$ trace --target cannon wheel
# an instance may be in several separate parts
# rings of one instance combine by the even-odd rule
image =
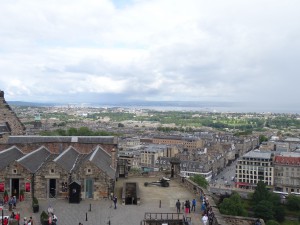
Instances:
[[[162,187],[169,187],[169,183],[167,182],[163,182],[162,185]]]

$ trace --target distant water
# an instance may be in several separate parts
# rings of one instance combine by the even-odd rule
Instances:
[[[277,113],[296,114],[300,114],[300,109],[295,107],[297,105],[289,106],[275,106],[265,105],[237,103],[227,103],[221,102],[217,103],[215,102],[206,103],[202,102],[189,104],[189,102],[184,102],[184,104],[178,104],[178,102],[172,102],[175,104],[170,103],[163,105],[164,102],[160,102],[158,104],[152,103],[146,104],[147,103],[139,104],[132,104],[134,103],[128,104],[124,103],[118,104],[103,104],[97,105],[103,107],[119,107],[133,109],[147,109],[159,111],[178,111],[213,112],[221,112],[244,113],[254,112],[259,113]]]
[[[16,102],[12,101],[8,103],[12,105],[25,106],[33,106],[40,107],[47,106],[45,107],[61,106],[92,107],[106,107],[108,108],[117,107],[133,109],[146,109],[160,111],[184,111],[207,112],[228,112],[245,113],[249,112],[266,113],[281,113],[300,114],[300,107],[295,104],[291,105],[285,104],[262,104],[252,103],[230,102],[203,102],[181,101],[138,101],[115,103],[72,103],[68,104],[52,103],[42,103]]]

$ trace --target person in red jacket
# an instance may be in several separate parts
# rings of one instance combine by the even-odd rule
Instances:
[[[20,222],[20,213],[18,211],[16,215],[15,214],[15,218],[18,222],[18,225],[20,225],[19,220]]]
[[[8,218],[6,216],[3,221],[3,225],[8,225]]]

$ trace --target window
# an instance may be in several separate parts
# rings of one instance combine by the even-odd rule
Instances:
[[[54,174],[55,172],[55,170],[54,169],[50,169],[50,174]]]
[[[86,174],[92,174],[92,169],[91,168],[87,168],[86,170]]]

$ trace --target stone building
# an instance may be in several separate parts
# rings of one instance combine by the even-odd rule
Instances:
[[[72,142],[69,142],[69,146],[62,151],[58,148],[63,143],[55,142],[50,143],[49,142],[36,143],[27,143],[23,137],[23,144],[18,146],[24,146],[25,151],[15,146],[5,149],[0,152],[0,197],[3,196],[5,189],[11,195],[15,195],[18,199],[22,189],[25,191],[25,198],[30,198],[34,196],[38,198],[66,198],[70,195],[68,185],[75,181],[81,184],[81,199],[89,198],[93,199],[106,198],[114,191],[114,183],[117,175],[116,170],[116,154],[114,141],[113,137],[95,137],[91,139],[89,144],[85,142],[82,148],[78,149],[73,146],[82,147],[77,141],[80,137],[75,137]],[[101,141],[104,138],[104,146],[111,145],[108,150],[103,147]],[[41,145],[34,151],[31,147]],[[65,137],[59,137],[65,142]],[[55,140],[60,138],[55,136]],[[50,149],[44,145],[50,146]],[[87,146],[91,147],[88,150]]]
[[[291,152],[287,153],[281,153],[281,155],[279,155],[275,156],[274,163],[274,191],[284,192],[289,193],[300,194],[300,153],[296,153]]]

